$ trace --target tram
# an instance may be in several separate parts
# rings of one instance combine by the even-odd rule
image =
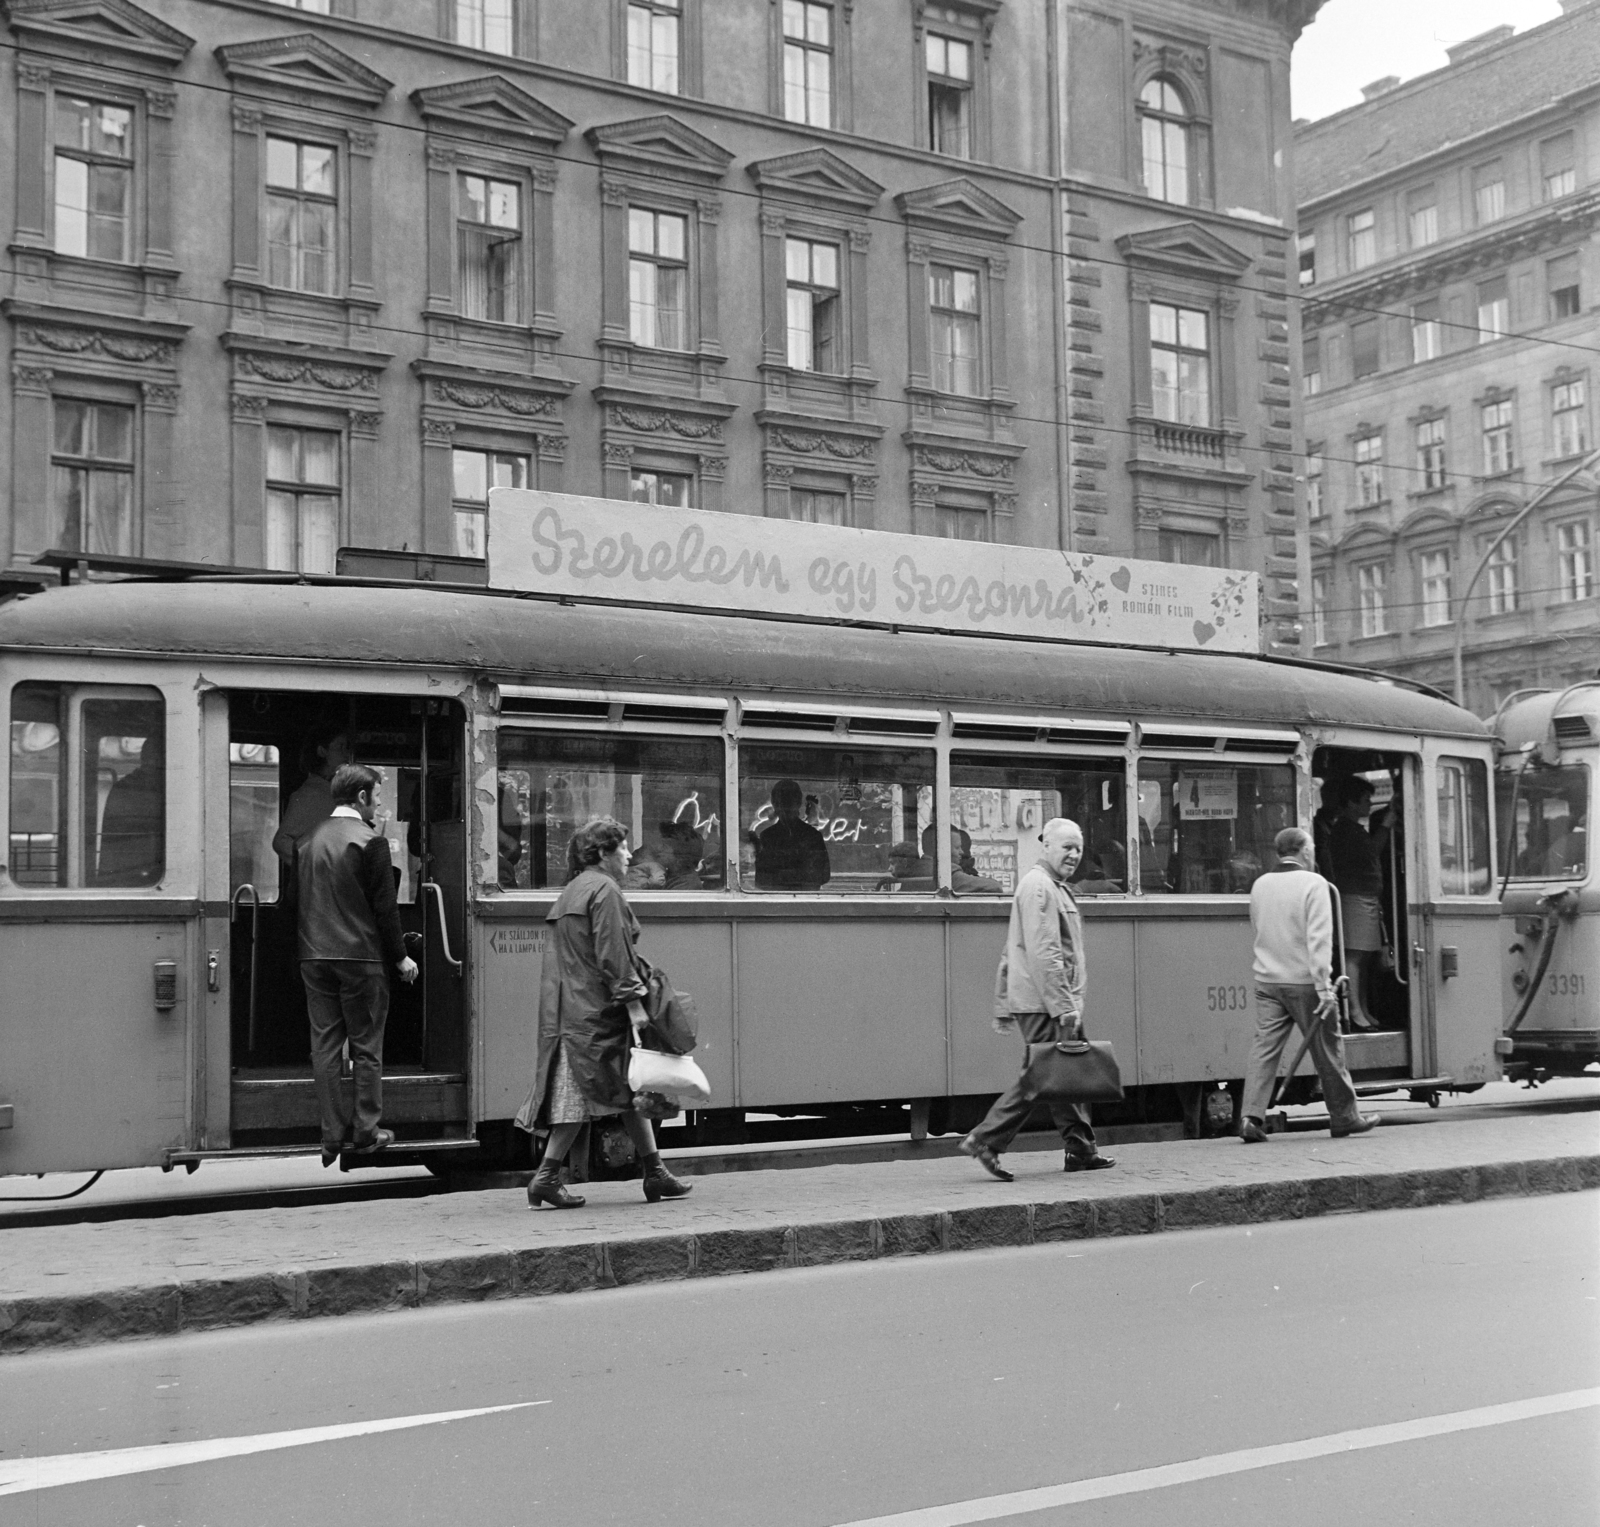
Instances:
[[[1600,1061],[1600,880],[1589,844],[1594,779],[1600,766],[1600,678],[1555,691],[1524,691],[1507,699],[1492,721],[1499,748],[1496,784],[1501,841],[1503,994],[1511,1052],[1506,1071],[1518,1079],[1580,1074]]]
[[[421,979],[395,991],[385,1047],[385,1122],[399,1133],[396,1159],[504,1164],[527,1142],[509,1123],[530,1081],[546,924],[572,828],[601,810],[629,823],[639,855],[629,887],[648,955],[696,998],[714,1109],[687,1122],[734,1129],[750,1113],[849,1120],[867,1106],[901,1105],[915,1133],[966,1129],[1014,1075],[1016,1052],[989,1029],[993,975],[1016,878],[1034,862],[1041,821],[1064,814],[1083,825],[1090,1031],[1114,1042],[1129,1092],[1118,1118],[1227,1127],[1254,1031],[1247,893],[1284,825],[1311,826],[1323,781],[1359,772],[1378,781],[1404,829],[1392,834],[1390,926],[1399,957],[1374,1030],[1347,1040],[1358,1083],[1423,1096],[1500,1077],[1499,932],[1489,728],[1432,691],[1358,670],[1221,652],[1160,650],[787,619],[358,578],[261,576],[81,583],[0,604],[0,712],[11,748],[0,819],[0,1174],[197,1163],[212,1157],[315,1149],[317,1117],[280,838],[320,742],[335,734],[380,774],[405,928],[420,937]],[[766,821],[795,806],[827,843],[824,877],[804,886],[765,884],[753,848]],[[1578,1004],[1535,1010],[1540,1033]],[[1526,777],[1513,820],[1537,797]],[[1311,1094],[1309,1062],[1290,1096]]]

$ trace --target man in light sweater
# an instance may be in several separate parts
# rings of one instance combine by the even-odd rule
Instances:
[[[1251,891],[1250,912],[1255,938],[1253,968],[1258,1019],[1244,1091],[1240,1135],[1245,1144],[1266,1141],[1265,1119],[1284,1046],[1296,1027],[1309,1038],[1309,1046],[1330,1114],[1330,1133],[1337,1138],[1366,1132],[1381,1122],[1378,1115],[1362,1115],[1344,1058],[1331,970],[1333,926],[1330,886],[1315,870],[1312,836],[1299,828],[1286,828],[1276,837],[1277,866],[1257,879]]]

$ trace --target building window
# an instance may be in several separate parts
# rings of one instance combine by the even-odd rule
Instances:
[[[1586,419],[1586,383],[1582,378],[1553,386],[1551,397],[1552,434],[1554,453],[1558,459],[1582,454],[1588,449]]]
[[[1160,561],[1176,564],[1209,567],[1221,567],[1221,535],[1211,532],[1168,529],[1160,529],[1158,539],[1158,555]]]
[[[1576,188],[1575,157],[1575,138],[1571,130],[1541,141],[1539,148],[1541,175],[1544,199],[1553,200],[1573,194]]]
[[[338,209],[336,149],[271,136],[267,138],[268,281],[272,286],[314,293],[332,293],[335,282],[335,229]]]
[[[1348,221],[1348,254],[1350,269],[1360,270],[1374,263],[1376,259],[1376,240],[1375,213],[1373,209],[1367,208],[1350,214]]]
[[[1357,570],[1357,582],[1361,637],[1366,638],[1387,634],[1387,567],[1380,563],[1368,563]]]
[[[1323,445],[1307,446],[1304,461],[1304,475],[1305,479],[1308,517],[1313,520],[1321,519],[1326,512],[1323,497],[1324,466]]]
[[[1182,424],[1207,427],[1212,423],[1209,348],[1209,315],[1202,311],[1187,309],[1164,303],[1150,303],[1152,405],[1156,418]]]
[[[511,55],[515,52],[514,0],[453,0],[453,40],[465,46],[504,55]]]
[[[1501,615],[1516,612],[1519,602],[1519,553],[1516,535],[1507,537],[1496,546],[1490,556],[1487,568],[1489,607],[1491,615]]]
[[[924,57],[926,74],[929,144],[931,151],[963,159],[972,159],[973,81],[973,48],[969,42],[929,32],[924,38]]]
[[[1482,225],[1498,221],[1505,214],[1505,187],[1501,164],[1498,160],[1476,168],[1473,173],[1475,222]]]
[[[1410,192],[1407,198],[1407,208],[1409,239],[1412,248],[1422,248],[1437,242],[1439,236],[1435,186],[1430,185]]]
[[[1430,300],[1413,306],[1411,314],[1411,328],[1413,363],[1421,363],[1438,357],[1442,352],[1442,329],[1438,300]]]
[[[1376,373],[1380,368],[1380,335],[1378,319],[1372,318],[1358,321],[1351,325],[1352,376],[1357,380]]]
[[[789,237],[785,241],[787,353],[788,365],[796,369],[836,375],[841,369],[839,362],[839,310],[838,249],[834,244]]]
[[[825,127],[832,126],[833,63],[832,6],[805,0],[782,0],[784,117],[793,122]]]
[[[1297,239],[1298,269],[1298,284],[1302,287],[1314,285],[1316,281],[1316,242],[1315,233],[1299,235]]]
[[[1322,391],[1322,380],[1320,362],[1320,340],[1318,336],[1310,336],[1303,341],[1302,354],[1302,396],[1314,396]]]
[[[516,183],[473,174],[459,175],[458,233],[459,309],[463,317],[510,323],[521,321],[521,187]]]
[[[1557,527],[1558,575],[1559,597],[1565,602],[1587,599],[1595,592],[1595,583],[1591,528],[1587,520],[1569,521]]]
[[[54,248],[59,254],[126,263],[131,257],[130,238],[133,156],[131,112],[125,107],[59,94],[55,98],[54,197]]]
[[[1492,342],[1504,337],[1509,332],[1509,293],[1506,277],[1500,276],[1479,284],[1477,290],[1478,340],[1480,344]]]
[[[627,9],[627,78],[629,84],[665,93],[679,94],[682,27],[681,0],[630,0]]]
[[[52,467],[56,547],[88,554],[130,556],[134,554],[133,527],[134,408],[112,404],[59,398],[54,401],[54,429]]]
[[[933,525],[935,535],[940,538],[979,542],[991,541],[991,518],[988,509],[975,505],[940,501],[935,506]]]
[[[528,455],[459,448],[452,451],[453,487],[454,555],[483,559],[486,555],[486,534],[489,490],[496,487],[527,488],[530,480]]]
[[[331,14],[331,0],[272,0],[277,4],[306,13],[325,15]]]
[[[1140,92],[1139,102],[1145,189],[1149,195],[1171,203],[1186,204],[1190,202],[1190,119],[1181,94],[1170,80],[1158,77],[1147,82]],[[1301,284],[1306,284],[1304,256],[1302,252]],[[1314,281],[1314,241],[1312,273]]]
[[[1311,605],[1313,640],[1314,646],[1321,647],[1329,644],[1327,624],[1327,603],[1328,583],[1327,574],[1313,574],[1311,586]]]
[[[1581,311],[1579,257],[1576,251],[1553,258],[1547,262],[1546,270],[1550,315],[1552,320],[1575,316]]]
[[[1425,628],[1450,624],[1451,570],[1449,551],[1441,549],[1422,553],[1419,565],[1421,588],[1421,623]]]
[[[789,491],[786,517],[790,520],[816,524],[840,526],[848,525],[847,500],[844,493],[791,487]]]
[[[1381,432],[1359,436],[1354,443],[1358,503],[1362,506],[1372,506],[1384,502],[1383,439]]]
[[[340,521],[341,437],[337,432],[272,425],[267,430],[266,522],[265,527],[266,564],[269,568],[323,574],[334,573]]]
[[[1446,480],[1445,419],[1433,418],[1416,424],[1416,440],[1417,462],[1423,490],[1427,491],[1442,488]]]
[[[628,215],[630,260],[629,267],[630,337],[636,345],[659,349],[682,350],[687,348],[687,222],[685,216],[632,207]]]
[[[931,324],[931,379],[934,390],[965,396],[979,396],[982,390],[981,345],[981,316],[978,272],[934,263],[929,265],[929,297]]]
[[[1510,472],[1516,465],[1513,439],[1514,419],[1514,402],[1508,398],[1483,405],[1481,415],[1484,472],[1485,476],[1494,476]]]
[[[634,468],[630,474],[630,499],[635,502],[675,508],[688,508],[693,506],[693,476],[687,473]]]

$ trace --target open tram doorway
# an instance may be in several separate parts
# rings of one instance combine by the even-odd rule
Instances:
[[[395,871],[401,923],[421,976],[411,986],[393,980],[384,1044],[384,1123],[401,1139],[438,1139],[467,1134],[465,928],[464,711],[457,702],[416,696],[236,690],[228,694],[230,948],[229,953],[230,1131],[233,1148],[312,1143],[319,1138],[305,995],[298,964],[295,857],[297,842],[332,810],[327,778],[341,761],[366,763],[381,777],[377,826],[387,839]]]
[[[1414,755],[1361,748],[1326,746],[1315,749],[1311,768],[1322,802],[1313,821],[1318,870],[1340,890],[1344,928],[1343,948],[1335,948],[1335,963],[1351,980],[1348,1058],[1353,1074],[1400,1077],[1410,1074],[1414,1020],[1420,1019],[1421,1005],[1413,1001],[1411,952],[1413,944],[1410,848],[1418,787]]]

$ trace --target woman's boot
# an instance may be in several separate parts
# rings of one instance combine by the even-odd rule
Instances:
[[[663,1199],[674,1199],[688,1195],[692,1190],[692,1184],[682,1181],[665,1168],[657,1151],[645,1156],[643,1163],[643,1191],[648,1202],[655,1203]]]
[[[543,1204],[556,1209],[580,1208],[586,1201],[584,1197],[570,1193],[560,1180],[561,1168],[581,1126],[574,1124],[562,1124],[553,1129],[540,1164],[527,1188],[529,1208],[536,1208]]]

